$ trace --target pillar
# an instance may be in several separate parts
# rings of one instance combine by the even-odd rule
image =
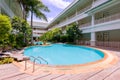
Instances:
[[[90,46],[91,44],[91,46],[95,46],[96,44],[95,45],[96,39],[96,35],[94,29],[94,18],[95,20],[94,15],[92,15],[91,25],[92,25],[91,38]]]
[[[0,15],[1,13],[1,5],[0,7]]]

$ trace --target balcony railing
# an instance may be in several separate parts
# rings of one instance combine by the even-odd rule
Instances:
[[[93,8],[98,6],[108,1],[109,0],[96,0],[92,5]]]
[[[91,26],[91,25],[90,21],[89,23],[83,24],[79,26],[80,28],[85,27]]]
[[[22,16],[22,9],[20,5],[17,1],[18,0],[4,0],[5,2],[8,6],[13,12],[15,15],[23,17]]]
[[[77,12],[77,15],[80,14],[85,11],[91,8],[93,6],[91,5],[90,5],[86,7]],[[74,14],[67,18],[70,19],[76,16],[76,13]]]
[[[77,12],[77,14],[80,14],[85,11],[91,8],[93,6],[91,5],[90,5],[86,7]]]
[[[77,41],[77,44],[80,45],[86,45],[90,46],[90,41]]]
[[[112,48],[119,48],[120,50],[120,42],[113,41],[111,42],[102,42],[98,41],[100,42],[96,42],[96,46],[100,46]]]
[[[72,15],[65,20],[62,21],[58,24],[54,26],[53,27],[53,28],[58,27],[60,26],[61,28],[61,24],[62,25],[70,21],[75,17],[76,17],[76,13]],[[91,8],[93,6],[91,5],[90,5],[85,8],[77,12],[77,15],[80,14],[85,11]],[[65,26],[66,25],[64,25],[64,26]]]
[[[42,33],[42,34],[46,32],[47,31],[45,31],[33,30],[33,32],[38,33]]]
[[[101,19],[95,20],[95,24],[98,24],[107,22],[115,20],[120,19],[120,13],[119,13],[106,17],[105,17]]]
[[[96,41],[95,43],[97,47],[103,47],[116,49],[120,49],[120,41]],[[90,46],[90,41],[77,41],[77,44],[81,45],[85,45]]]
[[[74,14],[69,17],[66,19],[70,19],[76,16],[76,14]]]

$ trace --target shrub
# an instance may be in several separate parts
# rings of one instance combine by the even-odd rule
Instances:
[[[65,32],[67,32],[63,34],[61,29],[59,28],[55,28],[47,32],[40,37],[40,40],[45,41],[57,42],[61,42],[65,43],[63,42],[71,43],[75,43],[77,39],[78,40],[82,38],[82,31],[80,30],[79,29],[77,25],[76,24],[72,24],[67,27]]]
[[[40,38],[40,40],[45,41],[58,42],[60,41],[60,37],[62,33],[61,29],[59,28],[55,28],[43,34]]]
[[[0,13],[0,45],[4,50],[7,45],[8,47],[9,40],[9,36],[12,29],[11,24],[9,17],[5,16],[6,15],[1,15]]]
[[[81,39],[82,37],[82,32],[75,23],[71,25],[66,28],[66,34],[68,37],[67,36],[68,40],[67,38],[68,41],[66,42],[73,42],[73,43],[77,40]]]
[[[16,45],[13,46],[16,48],[21,48],[26,46],[29,45],[29,39],[30,41],[31,37],[30,38],[32,30],[28,23],[24,20],[18,17],[14,17],[11,22],[12,26],[13,29],[12,34],[16,36],[13,37],[15,37],[15,41]]]
[[[0,64],[6,64],[11,63],[15,60],[12,58],[8,58],[10,57],[6,58],[1,58],[0,60]]]
[[[64,43],[68,41],[67,40],[68,36],[66,35],[61,35],[60,38],[60,42]]]

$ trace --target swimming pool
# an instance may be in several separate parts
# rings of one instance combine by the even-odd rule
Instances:
[[[24,55],[28,56],[32,56],[37,57],[39,56],[43,58],[48,61],[48,64],[53,65],[70,65],[79,64],[83,64],[91,62],[94,62],[100,60],[104,57],[104,53],[96,49],[91,48],[83,46],[72,45],[64,44],[51,44],[53,45],[45,46],[35,46],[29,47],[24,50]],[[45,62],[41,62],[44,64],[45,64]],[[33,61],[33,59],[30,60]]]

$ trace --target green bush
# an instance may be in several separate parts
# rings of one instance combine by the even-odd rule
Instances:
[[[82,37],[82,31],[80,30],[79,29],[77,25],[76,24],[72,24],[67,27],[65,32],[67,32],[63,34],[61,29],[59,28],[55,28],[47,32],[40,37],[40,40],[44,41],[57,42],[61,42],[65,43],[63,42],[70,43],[74,43],[77,41],[75,40],[80,40]]]
[[[58,42],[60,41],[60,37],[62,34],[62,32],[60,28],[55,28],[43,34],[40,38],[40,40],[45,41]]]
[[[12,20],[11,22],[13,30],[12,33],[14,35],[15,39],[15,44],[17,45],[13,45],[15,49],[16,48],[21,48],[29,45],[29,39],[30,41],[31,37],[30,38],[32,30],[28,23],[24,20],[20,18],[15,16]],[[12,37],[12,36],[11,35],[11,37]]]
[[[67,38],[67,42],[74,43],[75,43],[76,40],[80,40],[82,37],[82,32],[76,24],[75,23],[71,25],[66,28],[66,34],[68,37]]]
[[[1,46],[4,50],[7,45],[8,47],[9,40],[9,36],[12,29],[11,25],[10,18],[4,15],[1,15],[0,13],[0,48]]]
[[[0,64],[6,64],[11,63],[15,60],[12,58],[8,58],[10,57],[6,58],[1,58],[0,60]]]
[[[0,13],[0,49],[1,47],[3,51],[6,50],[8,50],[8,48],[21,48],[26,46],[29,45],[29,40],[32,38],[30,37],[31,35],[32,30],[28,23],[24,20],[18,17],[11,18],[13,19],[11,21],[10,18],[8,16],[2,15]]]
[[[60,38],[60,42],[64,43],[67,42],[68,36],[66,35],[61,35]]]

